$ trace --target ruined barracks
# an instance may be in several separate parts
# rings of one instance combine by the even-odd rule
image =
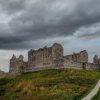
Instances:
[[[15,55],[14,54],[10,60],[10,71],[8,72],[13,73],[15,73],[29,71],[34,71],[35,69],[50,68],[58,68],[62,67],[67,68],[67,67],[74,68],[82,68],[82,69],[87,67],[89,68],[94,67],[92,68],[97,67],[98,64],[96,63],[100,61],[96,58],[98,57],[94,57],[94,63],[95,64],[91,63],[92,64],[88,63],[88,54],[86,50],[84,50],[79,53],[74,53],[71,55],[64,56],[63,53],[63,48],[61,44],[55,43],[50,47],[46,47],[46,46],[43,48],[41,48],[37,50],[32,49],[29,51],[28,52],[28,61],[26,62],[25,63],[23,55],[20,55],[17,59]]]

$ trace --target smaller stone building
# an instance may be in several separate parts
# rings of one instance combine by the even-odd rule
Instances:
[[[87,61],[88,63],[88,54],[86,50],[84,50],[79,53],[74,53],[71,55],[64,56],[64,62],[65,66],[75,66],[83,68],[87,67],[86,66]]]
[[[84,50],[79,53],[74,53],[71,55],[64,56],[65,59],[68,60],[72,60],[74,62],[79,62],[84,63],[88,62],[88,54],[86,50]]]
[[[22,72],[26,69],[28,68],[26,68],[28,64],[27,62],[24,62],[23,58],[24,58],[21,54],[17,59],[15,55],[14,54],[10,60],[10,71],[8,72],[19,73],[17,72]]]
[[[99,61],[98,55],[95,55],[93,59],[93,63],[96,64],[98,64],[98,59]]]
[[[98,70],[100,70],[100,57],[99,59],[98,55],[95,55],[93,59],[93,64],[97,65],[98,66]]]

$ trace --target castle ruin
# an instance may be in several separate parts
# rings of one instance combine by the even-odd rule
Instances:
[[[58,43],[54,43],[51,47],[47,47],[41,48],[37,50],[32,49],[29,51],[28,52],[28,61],[26,62],[22,59],[24,58],[21,54],[17,59],[15,55],[14,54],[10,60],[10,68],[9,72],[11,73],[15,73],[29,71],[34,71],[34,69],[38,69],[41,68],[39,69],[48,68],[59,68],[61,67],[66,68],[71,67],[69,68],[74,68],[78,69],[76,68],[87,69],[85,68],[90,69],[93,67],[94,69],[97,68],[97,67],[100,63],[100,61],[96,55],[94,58],[94,63],[88,63],[88,54],[86,50],[84,50],[79,53],[74,53],[71,55],[64,56],[63,53],[63,47],[62,45]]]

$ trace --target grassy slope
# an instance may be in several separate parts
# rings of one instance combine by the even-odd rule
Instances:
[[[95,85],[97,81],[100,77],[100,76],[99,72],[92,71],[78,70],[62,69],[64,70],[53,70],[41,71],[30,73],[26,73],[21,75],[2,78],[0,80],[0,100],[80,100],[79,98],[88,92]]]

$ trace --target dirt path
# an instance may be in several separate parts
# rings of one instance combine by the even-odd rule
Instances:
[[[100,78],[98,82],[96,85],[90,93],[81,100],[90,100],[96,95],[100,88]]]

